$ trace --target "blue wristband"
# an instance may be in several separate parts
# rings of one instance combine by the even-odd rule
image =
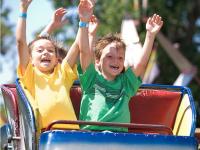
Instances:
[[[28,18],[27,17],[27,13],[22,13],[18,16],[24,19]]]
[[[89,25],[89,24],[90,23],[86,22],[79,21],[79,27],[82,28],[90,26]]]

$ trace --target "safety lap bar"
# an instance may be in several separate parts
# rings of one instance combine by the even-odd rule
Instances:
[[[48,131],[52,129],[54,125],[59,124],[72,124],[87,125],[104,126],[105,126],[122,127],[132,129],[147,129],[151,131],[161,131],[169,135],[173,135],[172,129],[164,125],[147,124],[143,124],[129,123],[121,123],[105,122],[101,122],[87,121],[83,121],[77,120],[79,121],[63,120],[58,120],[56,121],[55,121],[48,125],[48,127],[44,130],[47,131]]]

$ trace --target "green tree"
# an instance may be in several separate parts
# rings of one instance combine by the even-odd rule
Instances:
[[[111,32],[120,32],[122,18],[128,15],[141,21],[146,17],[145,15],[149,16],[153,14],[153,13],[157,13],[163,17],[164,23],[162,30],[164,34],[171,42],[179,44],[179,48],[182,54],[198,69],[200,68],[200,56],[197,50],[197,44],[192,40],[195,33],[200,33],[200,27],[196,26],[196,22],[199,17],[200,19],[200,1],[192,0],[160,0],[148,1],[148,7],[144,10],[142,7],[142,1],[138,0],[97,0],[95,8],[95,15],[99,18],[100,22],[100,26],[98,30],[98,36],[101,36]],[[161,73],[158,79],[154,82],[164,84],[172,84],[176,79],[180,73],[179,71],[172,61],[167,55],[163,49],[159,44],[158,49],[158,57]],[[200,75],[200,70],[197,71],[196,78],[188,86],[190,87],[197,104],[197,108],[198,108],[200,96],[199,94],[200,88],[199,82],[197,79]],[[78,4],[78,0],[74,1],[64,1],[53,1],[53,5],[56,7],[64,6],[65,7],[72,5],[70,4],[76,5]],[[145,32],[145,23],[141,22],[140,26],[138,28],[139,33],[142,40],[144,39]],[[139,9],[134,9],[133,5],[138,1]],[[198,122],[198,126],[200,126],[200,122]],[[199,118],[196,120],[200,120]]]
[[[0,37],[1,37],[0,39],[1,51],[0,53],[4,55],[4,54],[8,53],[6,52],[10,49],[10,45],[11,46],[14,39],[13,33],[12,30],[13,25],[10,22],[9,24],[9,20],[8,16],[11,10],[7,7],[4,7],[4,1],[2,0],[0,0],[1,6],[1,10],[0,27]]]
[[[196,102],[198,115],[197,122],[198,120],[198,126],[200,126],[200,118],[199,114],[200,102],[198,101],[200,98],[199,92],[200,88],[200,84],[199,80],[200,74],[200,55],[197,50],[198,44],[192,40],[195,34],[200,33],[200,28],[196,24],[198,18],[200,18],[200,1],[191,0],[193,1],[186,0],[182,1],[182,0],[156,0],[149,3],[148,12],[150,13],[157,12],[163,17],[164,21],[163,33],[173,42],[179,44],[179,48],[182,54],[194,65],[198,68],[196,76],[188,86],[190,87],[194,98]],[[169,84],[177,78],[179,72],[175,66],[170,59],[166,57],[166,53],[165,53],[160,46],[159,55],[159,62],[161,70],[161,75],[156,81],[162,83],[167,83]],[[173,70],[173,74],[169,71],[169,70]]]
[[[11,47],[13,43],[14,38],[12,28],[13,26],[10,22],[9,24],[9,19],[8,17],[11,10],[7,7],[4,6],[4,1],[2,0],[0,0],[1,8],[0,26],[0,55],[4,56],[10,49],[11,51]],[[0,92],[0,113],[1,111],[0,120],[0,126],[4,124],[6,120],[6,115],[4,107],[2,98],[2,94]],[[0,74],[2,72],[2,68],[3,68],[1,65],[3,65],[1,62],[0,66]]]

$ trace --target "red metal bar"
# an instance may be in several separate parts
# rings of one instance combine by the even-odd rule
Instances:
[[[151,131],[161,131],[167,133],[165,134],[173,135],[172,129],[164,125],[147,124],[143,124],[127,123],[121,123],[105,122],[100,122],[88,121],[84,121],[76,120],[78,121],[64,120],[59,120],[55,121],[48,125],[48,127],[44,130],[47,131],[52,129],[54,125],[59,124],[71,124],[88,125],[105,126],[122,127],[132,129],[147,129]]]

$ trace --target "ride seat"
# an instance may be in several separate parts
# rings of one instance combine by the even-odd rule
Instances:
[[[146,89],[142,89],[138,91],[136,95],[132,97],[129,103],[129,107],[131,115],[131,121],[132,123],[143,124],[149,124],[166,125],[164,126],[171,128],[169,129],[173,129],[177,113],[181,99],[181,92],[170,91],[164,90]],[[148,132],[148,128],[147,131],[142,131],[138,129],[129,129],[129,132]]]
[[[9,145],[10,146],[14,146],[12,147],[17,150],[21,149],[20,142],[20,122],[19,115],[18,102],[18,98],[16,88],[17,87],[13,84],[3,84],[5,85],[1,85],[2,96],[3,96],[4,103],[3,103],[5,107],[6,117],[5,115],[6,120],[5,124],[1,127],[1,148],[3,149],[7,149]]]
[[[170,91],[164,90],[144,89],[140,89],[135,96],[132,97],[129,103],[130,113],[131,119],[131,123],[142,124],[149,124],[164,125],[169,128],[173,129],[177,113],[181,99],[181,92]],[[81,94],[82,96],[81,88],[78,86],[73,86],[71,89],[70,94],[77,118],[79,118],[80,105],[81,101]],[[150,132],[147,127],[146,129],[129,129],[129,132],[137,132],[148,133]],[[160,131],[156,133],[164,133],[164,131]]]
[[[76,85],[74,86],[72,86],[70,90],[70,95],[71,99],[75,112],[75,113],[77,117],[77,120],[79,118],[80,106],[81,102],[82,92],[80,86]]]
[[[11,125],[11,128],[13,128],[13,136],[19,136],[20,132],[19,134],[19,115],[18,104],[17,102],[18,98],[16,88],[17,87],[13,84],[5,84],[1,86],[1,89],[3,97],[6,110],[7,117],[8,121]]]

